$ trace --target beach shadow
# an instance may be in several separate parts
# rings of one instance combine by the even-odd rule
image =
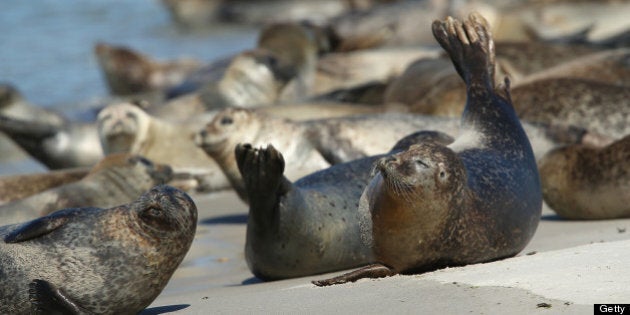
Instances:
[[[253,277],[243,280],[241,284],[243,285],[247,285],[263,283],[264,281],[256,277]]]
[[[169,313],[181,310],[190,307],[190,304],[179,304],[175,305],[170,305],[147,308],[139,313],[137,314],[144,315],[155,315]]]
[[[234,215],[228,215],[210,218],[201,220],[200,223],[205,224],[246,224],[247,220],[248,214],[236,214]]]
[[[564,221],[568,221],[556,214],[547,214],[541,216],[540,220],[549,221],[558,221],[556,222]]]

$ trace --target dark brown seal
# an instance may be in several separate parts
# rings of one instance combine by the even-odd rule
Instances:
[[[494,46],[485,19],[477,14],[472,14],[462,23],[449,17],[443,22],[433,22],[433,33],[440,44],[449,54],[457,71],[467,85],[467,102],[462,117],[462,134],[449,146],[432,143],[421,143],[391,157],[382,158],[377,164],[379,172],[372,180],[362,196],[360,210],[372,219],[363,221],[364,239],[371,246],[377,263],[335,278],[313,282],[320,286],[347,282],[366,277],[379,277],[400,273],[415,273],[443,267],[491,261],[515,255],[525,247],[537,229],[542,207],[542,197],[536,162],[529,142],[510,101],[507,86],[503,95],[494,88]]]
[[[0,223],[9,224],[33,219],[40,216],[49,214],[57,210],[65,208],[94,206],[106,208],[132,201],[146,191],[159,184],[164,184],[172,179],[172,169],[166,165],[155,164],[147,159],[140,156],[134,156],[127,154],[113,154],[106,157],[91,169],[89,173],[80,180],[46,190],[19,200],[0,206]]]
[[[285,165],[284,157],[271,145],[264,149],[257,149],[247,144],[237,146],[235,154],[250,204],[246,239],[245,254],[248,265],[253,274],[264,280],[273,280],[303,276],[345,269],[372,262],[373,258],[369,246],[361,242],[360,223],[364,214],[358,212],[358,201],[365,186],[369,183],[373,163],[382,155],[369,157],[336,165],[304,177],[293,183],[283,176]],[[421,141],[437,141],[447,144],[453,139],[442,133],[425,131],[410,135],[400,140],[392,151],[397,152]],[[292,164],[299,161],[287,161]]]
[[[0,227],[0,283],[0,314],[29,314],[33,312],[73,314],[99,313],[118,314],[135,314],[150,304],[163,289],[189,249],[195,234],[197,219],[197,209],[192,199],[183,192],[168,186],[156,186],[133,202],[107,209],[95,208],[81,208],[65,209],[26,223]]]
[[[597,148],[580,145],[574,145],[555,149],[540,159],[539,166],[543,195],[546,202],[557,214],[564,218],[571,219],[610,219],[626,217],[630,217],[630,153],[630,135],[607,146]]]

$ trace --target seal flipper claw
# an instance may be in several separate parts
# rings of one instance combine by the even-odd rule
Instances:
[[[29,299],[34,314],[93,314],[78,305],[62,291],[47,281],[39,279],[35,279],[29,283]]]
[[[25,241],[36,238],[49,233],[64,225],[73,217],[81,211],[87,209],[66,209],[64,210],[60,210],[52,214],[31,221],[8,234],[4,239],[4,243],[16,243]]]
[[[394,275],[397,273],[390,268],[384,265],[380,264],[372,264],[348,273],[343,274],[339,276],[327,279],[321,280],[315,280],[311,282],[317,286],[328,286],[337,284],[341,284],[349,282],[354,282],[360,279],[367,278],[381,278]]]

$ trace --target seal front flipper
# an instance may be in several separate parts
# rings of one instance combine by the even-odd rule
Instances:
[[[380,264],[372,264],[348,273],[343,274],[339,276],[327,279],[321,280],[316,280],[311,282],[319,287],[345,283],[350,282],[354,282],[360,279],[367,278],[381,278],[394,275],[396,272],[390,268],[384,265]]]
[[[84,309],[67,296],[67,294],[47,281],[39,279],[36,279],[29,283],[29,300],[31,303],[32,312],[35,314],[94,314]]]
[[[271,145],[264,149],[253,148],[250,144],[239,144],[235,149],[235,155],[239,170],[242,176],[250,205],[250,214],[255,220],[263,222],[273,221],[274,211],[277,207],[279,197],[287,192],[290,188],[291,184],[283,175],[285,164],[282,154]]]
[[[14,230],[3,238],[6,243],[16,243],[25,241],[36,238],[49,233],[64,225],[70,220],[77,215],[79,211],[85,211],[86,209],[73,208],[75,209],[68,209],[60,210],[49,215],[31,221]]]

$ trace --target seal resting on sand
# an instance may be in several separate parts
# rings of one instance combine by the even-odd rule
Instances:
[[[319,286],[343,283],[367,277],[381,277],[401,273],[416,273],[443,267],[491,261],[515,255],[524,248],[533,235],[538,225],[542,207],[542,197],[536,161],[529,142],[510,101],[507,87],[502,96],[494,88],[494,45],[484,18],[474,13],[463,23],[451,18],[433,23],[433,33],[438,42],[449,54],[458,72],[467,85],[467,103],[462,116],[462,133],[453,143],[447,146],[429,142],[411,146],[408,150],[379,160],[377,164],[378,173],[372,180],[362,195],[359,210],[364,213],[362,224],[364,242],[371,245],[376,263],[355,271],[330,279],[312,282]]]
[[[197,209],[191,198],[183,192],[169,186],[157,186],[132,203],[107,209],[95,208],[74,208],[61,210],[50,215],[22,224],[0,226],[0,284],[0,314],[24,314],[32,312],[75,314],[99,313],[118,314],[135,314],[149,305],[163,289],[189,249],[195,234],[197,219]]]

